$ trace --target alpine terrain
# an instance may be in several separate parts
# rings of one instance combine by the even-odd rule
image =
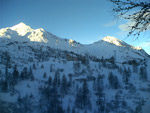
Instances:
[[[0,30],[0,113],[149,113],[150,107],[150,57],[142,48],[133,46],[128,44],[123,41],[111,36],[107,36],[97,42],[90,44],[82,44],[71,39],[66,39],[60,38],[53,34],[52,34],[41,28],[37,29],[33,29],[29,26],[23,23],[20,23],[12,27],[2,28]]]

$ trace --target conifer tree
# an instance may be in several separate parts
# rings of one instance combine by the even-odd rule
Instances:
[[[50,75],[48,79],[48,83],[51,87],[52,83],[52,77]]]
[[[67,79],[65,75],[63,75],[61,85],[61,89],[60,89],[63,96],[67,93]]]
[[[140,73],[139,71],[140,77],[140,79],[143,80],[147,80],[147,72],[145,67],[140,67]]]
[[[60,84],[60,73],[58,68],[55,73],[54,80],[53,79],[53,84],[54,86],[58,86],[59,88]]]
[[[70,106],[68,106],[66,111],[67,113],[71,113]]]
[[[75,102],[75,106],[80,109],[89,109],[90,111],[91,107],[91,104],[89,92],[88,85],[86,81],[87,80],[85,80],[82,87],[80,88],[76,95]]]
[[[120,85],[119,86],[119,81],[117,77],[118,76],[116,76],[112,74],[114,73],[110,72],[108,78],[108,79],[110,86],[111,87],[115,89],[118,89]]]
[[[2,86],[2,90],[3,92],[7,92],[8,90],[8,83],[5,79],[5,81],[3,81]]]
[[[17,79],[19,77],[19,73],[17,69],[17,65],[14,66],[13,74],[13,78]]]
[[[36,66],[37,65],[33,64],[33,69],[36,70]]]
[[[95,95],[97,96],[96,104],[98,107],[98,111],[103,112],[104,112],[105,106],[105,95],[103,91],[104,90],[103,83],[103,77],[99,76],[98,78],[97,76],[96,84],[97,88],[96,89]]]
[[[72,113],[76,113],[74,106],[72,109]]]
[[[47,76],[46,72],[44,72],[43,77],[43,78],[47,78]]]
[[[41,69],[45,68],[44,67],[43,63],[41,66]]]

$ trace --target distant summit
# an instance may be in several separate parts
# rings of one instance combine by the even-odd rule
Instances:
[[[31,28],[31,27],[27,25],[22,22],[12,27],[9,28],[12,30],[17,31],[18,34],[22,36],[27,35],[25,34],[34,30],[32,29]]]
[[[15,30],[16,29],[29,28],[31,29],[31,27],[22,22],[20,22],[20,23],[11,27],[11,28]]]
[[[108,36],[107,36],[102,39],[102,40],[109,43],[113,44],[117,46],[127,46],[128,44],[121,40],[114,37]]]

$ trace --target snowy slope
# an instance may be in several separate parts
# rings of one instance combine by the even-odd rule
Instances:
[[[41,113],[41,111],[37,111],[35,110],[39,110],[40,98],[42,98],[44,102],[45,101],[41,93],[42,87],[44,90],[44,87],[48,85],[48,80],[50,76],[54,81],[57,69],[64,70],[62,71],[61,71],[59,76],[62,84],[62,77],[64,74],[67,78],[67,79],[69,83],[69,74],[72,74],[72,87],[68,90],[68,94],[61,98],[63,108],[66,110],[69,105],[72,110],[75,105],[74,102],[75,104],[76,95],[78,91],[78,87],[82,87],[83,81],[85,79],[87,79],[88,83],[88,87],[90,92],[90,96],[92,108],[92,110],[91,110],[86,109],[87,113],[93,113],[97,111],[96,113],[99,113],[98,107],[96,104],[97,98],[98,98],[95,94],[95,92],[94,87],[98,87],[94,80],[90,79],[88,79],[88,77],[92,77],[97,78],[102,75],[103,76],[103,89],[108,106],[107,107],[111,111],[107,113],[116,113],[116,110],[122,112],[133,113],[131,112],[136,113],[136,108],[140,107],[138,106],[142,99],[145,101],[141,109],[145,112],[139,112],[142,113],[148,113],[149,107],[148,109],[149,103],[149,82],[140,80],[138,72],[134,73],[131,65],[126,64],[122,65],[123,64],[117,64],[117,66],[121,67],[122,71],[124,71],[124,68],[129,68],[131,69],[131,73],[130,77],[129,84],[133,84],[133,89],[129,87],[129,88],[125,89],[126,85],[123,81],[123,76],[122,72],[119,72],[117,67],[115,68],[109,68],[110,63],[106,62],[106,66],[104,66],[101,62],[99,68],[99,62],[95,62],[91,61],[90,60],[89,65],[85,65],[80,62],[79,73],[80,74],[75,74],[74,62],[75,63],[77,62],[75,61],[68,61],[65,59],[59,58],[54,58],[50,57],[49,61],[44,62],[33,62],[35,63],[24,64],[24,67],[28,67],[28,69],[31,67],[33,75],[34,75],[34,80],[29,79],[25,79],[21,80],[21,78],[17,79],[17,83],[14,87],[14,91],[2,92],[0,90],[0,102],[3,101],[7,103],[7,102],[16,106],[12,107],[11,108],[9,104],[6,105],[8,111],[8,107],[13,110],[14,110],[14,108],[18,109],[22,109],[27,106],[31,109],[24,109],[27,110],[32,110],[28,112],[31,113],[34,111],[34,113]],[[117,76],[120,87],[117,89],[113,89],[109,84],[109,82],[108,77],[110,72],[114,72],[112,73]],[[115,109],[111,109],[111,105],[112,107],[115,100],[115,95],[118,94],[119,92],[119,101],[120,105]],[[31,97],[27,99],[30,103],[27,103],[23,102],[24,104],[23,105],[19,105],[18,97],[24,98],[25,97]],[[82,110],[76,108],[76,111],[79,111],[80,113],[84,113],[84,109]],[[20,74],[23,69],[23,67],[18,67]],[[121,105],[122,101],[126,102],[125,103],[124,107],[123,105]],[[12,67],[9,71],[9,72],[13,72],[13,68]],[[53,64],[53,68],[51,72],[50,66],[52,66]],[[47,77],[43,77],[44,73],[46,73]],[[35,64],[35,68],[34,68],[33,64]],[[148,76],[150,76],[150,73],[148,73]],[[142,91],[142,87],[144,90],[146,91]],[[42,66],[43,64],[43,68],[41,68]],[[46,106],[44,105],[42,104],[42,106]],[[3,70],[2,73],[4,74]],[[29,96],[32,95],[32,97]],[[63,61],[65,60],[66,62]],[[6,104],[2,105],[3,106]]]

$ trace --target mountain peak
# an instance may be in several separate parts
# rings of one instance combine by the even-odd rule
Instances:
[[[101,39],[104,41],[110,42],[115,41],[122,41],[114,37],[110,36],[107,36]]]
[[[32,30],[32,28],[31,27],[27,25],[22,22],[20,22],[20,23],[10,28],[13,29],[11,30],[17,31],[18,34],[22,36],[24,36],[27,32],[31,32]]]
[[[118,46],[126,46],[127,44],[121,40],[118,39],[114,37],[109,36],[105,36],[107,37],[102,38],[102,41],[108,42],[109,43],[114,44]]]
[[[18,23],[20,24],[14,25],[15,26],[11,27],[13,29],[24,28],[31,27],[22,22]]]

